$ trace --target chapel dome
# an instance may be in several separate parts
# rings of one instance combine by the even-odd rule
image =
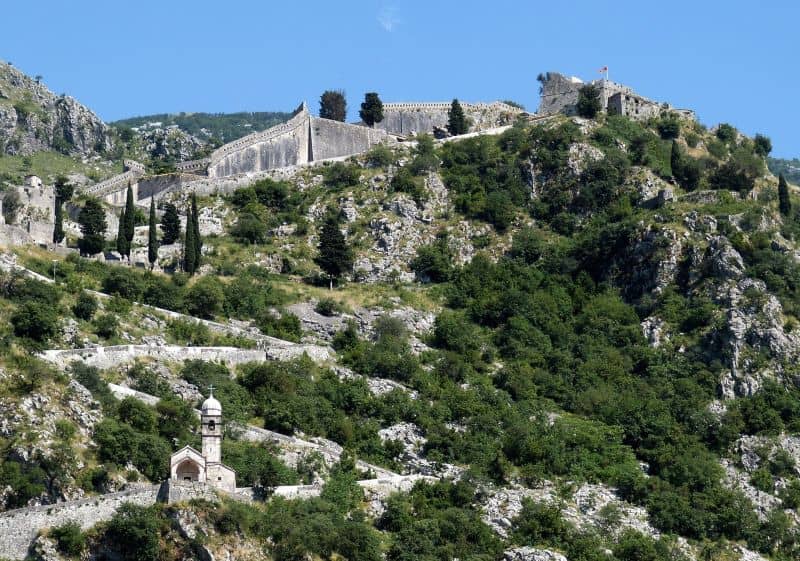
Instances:
[[[214,398],[213,393],[202,403],[201,409],[202,415],[221,415],[222,409],[220,402],[215,398]]]

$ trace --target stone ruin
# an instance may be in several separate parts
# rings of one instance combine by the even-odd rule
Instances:
[[[672,112],[683,118],[692,119],[697,118],[692,110],[675,108],[667,103],[661,103],[649,99],[636,93],[630,87],[605,79],[598,79],[587,83],[576,77],[568,77],[556,72],[547,72],[537,77],[541,84],[539,114],[547,115],[561,113],[572,116],[577,115],[576,107],[580,89],[586,85],[592,85],[599,89],[602,110],[610,114],[624,115],[635,120],[646,120],[653,117],[658,117],[664,112]]]

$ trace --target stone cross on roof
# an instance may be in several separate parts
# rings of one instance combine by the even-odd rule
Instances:
[[[210,393],[210,397],[211,396],[213,395],[213,391],[214,387],[213,384],[208,386],[208,389]]]

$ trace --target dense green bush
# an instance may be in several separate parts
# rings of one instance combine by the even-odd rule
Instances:
[[[57,547],[60,552],[66,555],[74,557],[80,555],[86,546],[86,539],[81,530],[80,525],[76,522],[69,522],[50,530],[50,534],[56,541]]]

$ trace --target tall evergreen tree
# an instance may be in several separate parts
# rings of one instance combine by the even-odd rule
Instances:
[[[96,199],[90,198],[85,203],[78,217],[78,222],[80,226],[82,237],[79,241],[79,246],[80,250],[83,255],[93,255],[102,251],[105,244],[105,235],[107,224],[105,217],[105,212],[100,202]]]
[[[192,192],[191,201],[192,222],[193,230],[193,237],[195,245],[195,255],[194,268],[193,272],[197,270],[200,267],[202,254],[202,239],[199,228],[199,216],[197,206],[196,195]]]
[[[148,227],[148,260],[150,264],[150,268],[152,269],[158,257],[158,244],[156,224],[156,215],[154,198],[151,196]]]
[[[131,184],[129,183],[127,188],[126,197],[126,202],[124,215],[124,234],[130,248],[134,237],[135,225],[135,211],[133,190]]]
[[[57,244],[62,242],[65,236],[63,228],[63,206],[72,196],[74,188],[63,175],[59,175],[55,181],[55,188],[54,223],[53,242]]]
[[[339,214],[332,209],[329,209],[322,228],[318,248],[319,253],[314,262],[329,276],[330,289],[333,289],[333,281],[352,268],[353,264],[353,253],[340,229],[339,220]]]
[[[678,143],[673,139],[671,147],[671,155],[670,159],[672,175],[676,180],[680,181],[680,177],[682,176],[682,152]]]
[[[166,203],[160,226],[163,233],[162,239],[162,243],[166,245],[172,244],[179,240],[181,235],[180,217],[176,206],[171,203]]]
[[[469,125],[462,106],[457,99],[453,99],[450,110],[448,112],[448,123],[447,128],[451,135],[459,135],[467,133],[469,128]]]
[[[580,88],[578,100],[576,105],[576,109],[579,116],[587,118],[594,118],[602,109],[602,105],[600,97],[600,92],[599,88],[592,84],[587,84]]]
[[[193,274],[196,268],[196,252],[197,246],[194,237],[195,230],[193,224],[193,213],[192,213],[191,204],[187,209],[187,216],[184,240],[183,270],[189,274]]]
[[[365,124],[371,127],[376,123],[380,122],[384,119],[383,104],[376,92],[365,93],[365,101],[361,104],[361,108],[359,115]]]
[[[125,218],[126,210],[123,210],[122,214],[119,219],[118,230],[116,240],[116,248],[122,258],[129,258],[130,252],[130,243],[127,238],[125,231]]]
[[[340,90],[327,90],[321,95],[320,102],[320,109],[319,116],[323,118],[344,122],[346,118],[346,100],[344,91]]]
[[[780,213],[785,216],[789,216],[791,212],[791,203],[788,185],[783,174],[779,174],[779,179],[778,185],[779,207]]]

